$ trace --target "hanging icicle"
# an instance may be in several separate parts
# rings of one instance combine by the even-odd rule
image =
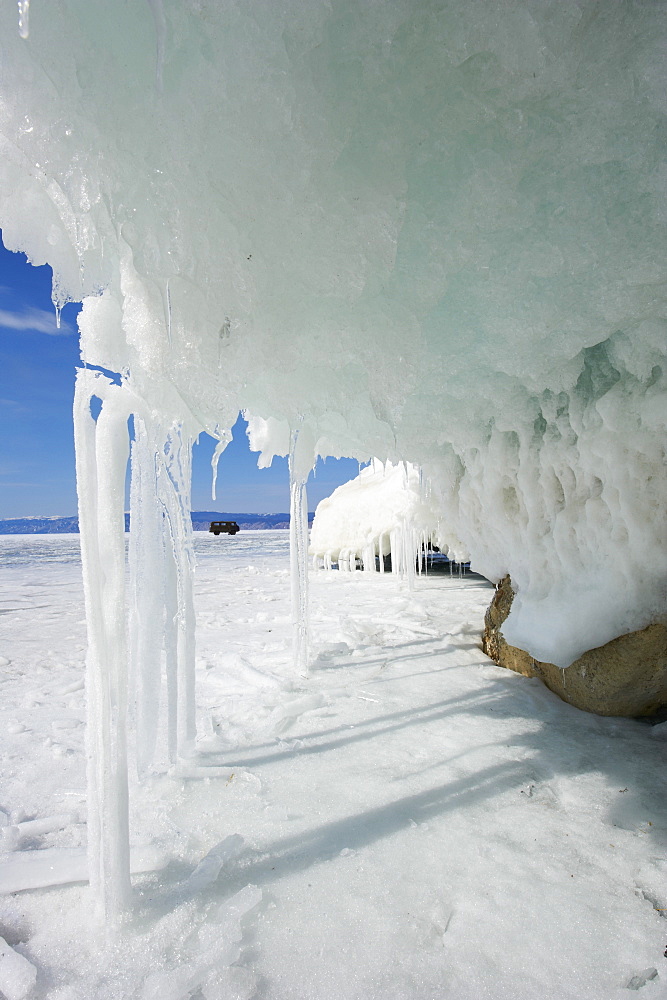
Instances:
[[[84,369],[77,372],[74,406],[76,464],[83,577],[88,633],[87,672],[88,842],[89,872],[100,923],[111,933],[116,929],[130,898],[127,737],[128,684],[126,650],[124,511],[125,480],[129,450],[128,418],[130,411],[128,391],[100,374]],[[100,398],[103,405],[96,421],[91,414],[92,397]]]
[[[290,558],[294,664],[299,674],[306,674],[308,669],[308,517],[306,484],[308,472],[304,475],[303,462],[299,460],[298,450],[301,427],[291,433],[289,460],[290,486]]]
[[[165,607],[165,562],[163,517],[157,490],[156,450],[145,419],[134,414],[134,438],[131,451],[130,537],[129,550],[130,580],[130,615],[129,624],[131,677],[133,700],[135,705],[136,761],[139,777],[145,776],[156,761],[158,725],[162,697],[161,684]]]

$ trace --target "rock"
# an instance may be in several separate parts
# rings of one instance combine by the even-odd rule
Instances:
[[[537,661],[527,652],[507,643],[502,634],[501,627],[509,613],[514,595],[510,578],[506,576],[498,584],[494,598],[486,614],[482,648],[497,664],[529,677],[538,677],[563,700],[580,709],[602,715],[634,717],[653,714],[662,706],[667,705],[667,626],[660,624],[653,624],[641,630],[623,635],[599,647],[589,650],[564,670],[553,664]]]

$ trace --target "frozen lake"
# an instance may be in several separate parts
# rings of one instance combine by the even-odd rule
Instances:
[[[132,842],[161,856],[163,868],[135,876],[135,905],[123,942],[103,953],[89,926],[90,900],[83,882],[0,895],[0,934],[38,969],[34,1000],[506,1000],[621,1000],[643,977],[642,998],[667,996],[667,810],[665,802],[665,726],[590,716],[563,704],[540,684],[495,667],[479,650],[479,636],[492,588],[478,578],[421,577],[412,591],[390,575],[311,573],[311,676],[299,677],[292,668],[288,532],[257,530],[230,538],[196,534],[198,756],[179,774],[160,773],[132,787]],[[40,858],[53,862],[85,845],[85,637],[78,536],[0,536],[0,751],[3,761],[0,822],[5,823],[0,883],[11,887]],[[47,828],[21,826],[37,818]]]
[[[24,566],[30,564],[73,563],[80,564],[80,546],[78,534],[29,534],[25,535],[0,535],[0,567]],[[255,530],[242,532],[237,536],[220,535],[216,537],[206,532],[193,532],[194,546],[198,559],[205,560],[209,558],[240,559],[255,558],[260,554],[264,557],[289,556],[289,532],[285,530]]]

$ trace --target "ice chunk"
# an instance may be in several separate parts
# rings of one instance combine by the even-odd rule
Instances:
[[[648,968],[637,974],[632,977],[627,984],[626,988],[632,990],[638,990],[646,985],[646,983],[655,979],[658,978],[658,973],[656,968]]]
[[[7,850],[15,850],[24,839],[63,829],[75,822],[78,817],[74,814],[67,813],[28,821],[24,821],[14,825],[6,826],[2,829],[2,846]]]
[[[196,989],[201,986],[214,970],[224,969],[237,961],[241,952],[240,945],[243,937],[242,922],[245,916],[258,905],[262,898],[262,890],[249,884],[220,906],[214,918],[203,926],[199,934],[199,951],[193,960],[170,970],[161,970],[150,975],[145,982],[141,1000],[184,1000]]]
[[[88,880],[89,876],[89,865],[85,850],[81,848],[46,848],[41,850],[18,852],[10,855],[0,856],[0,893],[4,894]],[[151,846],[132,849],[130,853],[130,870],[134,873],[156,870],[164,867],[168,860],[167,856],[156,848]]]
[[[196,867],[188,878],[179,885],[170,896],[178,897],[179,902],[201,891],[216,881],[224,864],[238,856],[244,844],[244,838],[237,834],[233,834],[227,837],[209,851]]]
[[[29,994],[35,985],[37,974],[36,967],[22,955],[9,946],[4,938],[0,937],[0,990],[7,1000],[24,1000]]]
[[[321,707],[325,704],[324,694],[319,693],[313,693],[283,704],[274,709],[270,718],[273,733],[278,734],[285,730],[298,718],[305,713]]]

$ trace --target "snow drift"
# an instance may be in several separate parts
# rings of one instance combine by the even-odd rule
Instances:
[[[224,443],[241,407],[286,429],[287,443],[266,436],[265,462],[276,447],[291,450],[295,508],[304,508],[303,478],[316,454],[413,461],[425,470],[445,521],[477,569],[491,580],[509,573],[517,591],[504,636],[539,659],[565,666],[586,649],[665,617],[667,558],[664,533],[665,477],[664,165],[665,5],[661,1],[599,4],[593,0],[384,2],[150,0],[146,5],[79,1],[30,7],[26,2],[0,10],[0,220],[7,245],[53,266],[55,305],[82,298],[82,356],[91,369],[80,377],[76,411],[91,656],[114,682],[91,687],[93,704],[114,718],[127,697],[120,611],[125,598],[120,539],[129,419],[133,421],[133,575],[128,599],[135,621],[156,622],[154,634],[134,636],[144,760],[151,756],[150,712],[158,687],[160,634],[165,626],[175,756],[192,739],[192,615],[188,511],[189,458],[192,439],[204,428]],[[114,784],[125,751],[122,728],[112,748],[102,740],[93,782]],[[90,417],[91,397],[103,399],[101,418]]]

